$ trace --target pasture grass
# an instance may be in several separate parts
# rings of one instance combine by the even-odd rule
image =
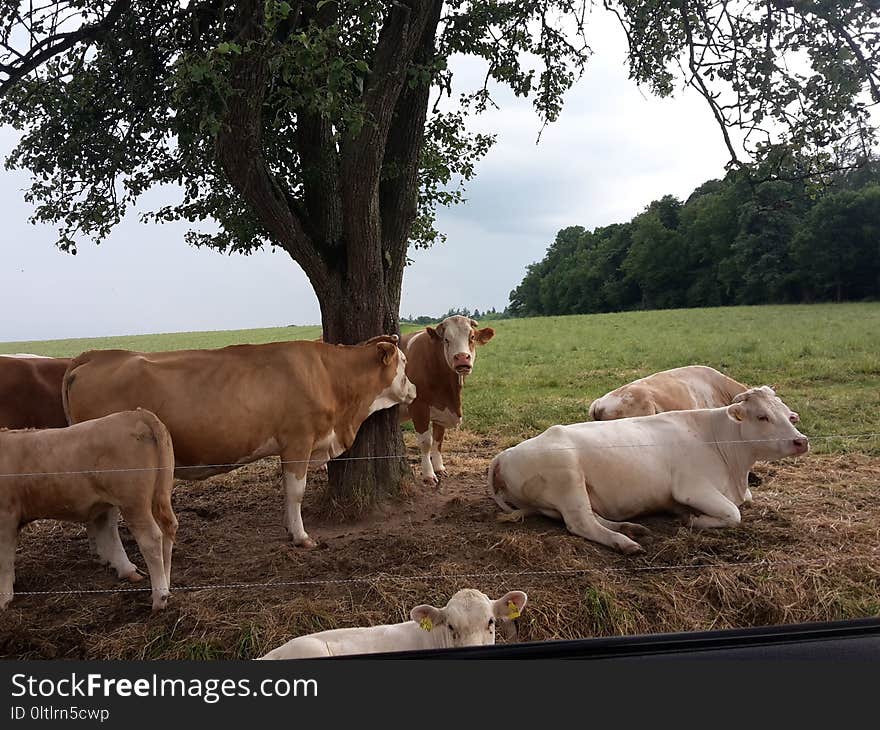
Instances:
[[[835,304],[733,307],[530,318],[480,322],[495,328],[497,336],[480,350],[474,373],[466,380],[463,429],[498,440],[503,447],[540,432],[552,424],[587,420],[590,401],[624,383],[660,370],[688,364],[708,364],[749,385],[773,384],[787,404],[802,415],[802,430],[810,436],[880,433],[880,303]],[[0,353],[25,352],[67,357],[92,348],[121,348],[147,351],[220,347],[231,344],[317,338],[321,330],[318,325],[274,328],[28,342],[0,343]],[[815,451],[843,453],[857,451],[880,454],[880,438],[838,438],[813,440]]]

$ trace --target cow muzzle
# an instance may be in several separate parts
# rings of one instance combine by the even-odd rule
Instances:
[[[453,368],[457,374],[464,375],[469,374],[472,370],[473,365],[472,362],[472,355],[469,353],[458,353],[453,358]]]
[[[792,440],[792,445],[794,449],[794,453],[797,455],[806,454],[809,450],[809,441],[805,436],[800,438],[796,438]]]

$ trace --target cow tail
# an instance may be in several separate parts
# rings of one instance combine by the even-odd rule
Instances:
[[[501,467],[500,458],[503,452],[494,457],[490,464],[488,472],[488,485],[489,491],[493,499],[504,512],[509,513],[516,509],[503,500],[503,493],[507,487],[500,472]]]
[[[155,476],[152,503],[152,514],[164,535],[174,542],[178,526],[178,521],[172,507],[171,497],[174,473],[174,455],[171,437],[166,427],[152,412],[146,411],[150,415],[149,424],[156,442],[158,454],[158,461]]]
[[[79,355],[70,362],[63,378],[61,391],[63,410],[68,424],[73,426],[74,422],[72,419],[69,402],[69,391],[76,377],[75,370],[81,365],[88,361],[90,353],[86,352]]]

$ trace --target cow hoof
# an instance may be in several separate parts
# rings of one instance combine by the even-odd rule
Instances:
[[[634,540],[639,537],[643,538],[652,536],[652,531],[645,526],[634,523],[622,523],[619,532]]]
[[[447,477],[448,473],[446,469],[444,468],[445,469],[436,470],[436,475],[438,479],[443,479]]]
[[[11,597],[1,600],[0,601],[0,611],[4,610],[7,608],[11,601]]]
[[[628,555],[632,555],[646,552],[644,549],[639,543],[629,540],[627,542],[619,545],[618,548],[622,553]]]
[[[422,481],[425,486],[435,487],[439,485],[439,478],[434,476],[432,477],[423,477]]]
[[[143,581],[146,577],[136,569],[124,577],[129,581],[133,583],[137,583]]]
[[[306,537],[305,539],[299,540],[294,540],[295,547],[298,547],[311,550],[317,547],[317,543],[310,537]]]
[[[165,609],[166,609],[168,600],[170,596],[169,594],[164,594],[158,599],[153,602],[152,608],[152,612],[156,613]]]

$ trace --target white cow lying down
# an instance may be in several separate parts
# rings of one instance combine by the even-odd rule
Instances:
[[[563,426],[558,425],[497,455],[489,466],[489,491],[506,514],[498,518],[508,522],[536,513],[563,519],[570,532],[629,554],[643,550],[632,538],[649,532],[644,526],[620,521],[648,513],[667,512],[689,515],[689,525],[699,528],[736,526],[741,518],[738,507],[744,502],[748,491],[747,475],[754,462],[804,454],[809,450],[808,439],[793,426],[799,419],[767,385],[738,394],[731,405],[719,408],[677,411],[619,420],[590,422]]]
[[[477,645],[491,645],[495,643],[496,628],[499,624],[503,627],[521,614],[528,596],[522,591],[512,591],[494,601],[476,589],[462,589],[453,595],[445,607],[439,609],[430,605],[418,605],[410,613],[411,621],[395,624],[335,629],[297,637],[259,658],[265,660],[308,658],[413,650],[422,650]]]

